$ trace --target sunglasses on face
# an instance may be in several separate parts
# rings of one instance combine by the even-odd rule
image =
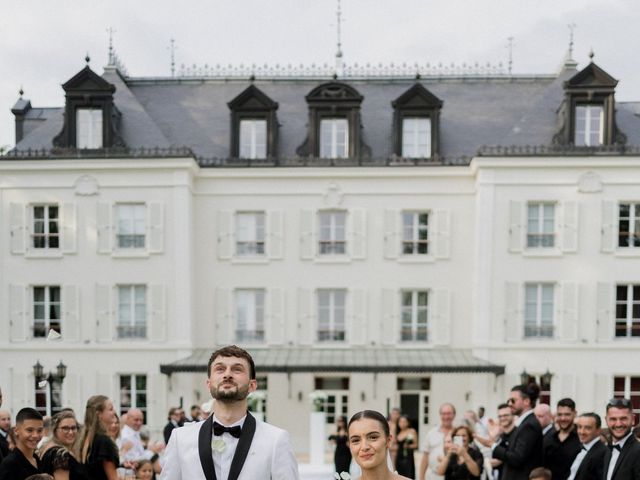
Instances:
[[[607,404],[607,408],[613,407],[614,408],[621,408],[630,409],[632,405],[630,400],[625,398],[611,398]]]
[[[59,427],[59,431],[60,430],[65,433],[77,432],[78,431],[78,427],[76,426],[65,426],[63,427]]]
[[[508,404],[515,404],[516,400],[512,398],[510,398],[505,402]]]

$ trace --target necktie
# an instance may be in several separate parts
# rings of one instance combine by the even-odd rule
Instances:
[[[213,430],[215,436],[220,436],[226,432],[230,434],[236,438],[239,438],[241,434],[241,426],[226,427],[222,425],[217,422],[213,422]]]

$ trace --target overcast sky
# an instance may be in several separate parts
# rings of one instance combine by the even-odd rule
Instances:
[[[336,49],[336,0],[110,0],[106,1],[74,0],[0,0],[0,146],[14,145],[14,117],[10,112],[21,86],[34,107],[64,105],[61,85],[83,67],[85,54],[90,53],[92,68],[100,74],[107,61],[109,27],[115,28],[114,42],[117,53],[132,76],[168,76],[170,72],[169,41],[176,38],[176,64],[291,64],[333,63]],[[342,0],[344,61],[348,64],[377,63],[507,63],[507,37],[514,36],[513,69],[514,74],[556,73],[570,43],[568,24],[576,24],[574,54],[580,68],[587,64],[590,48],[595,52],[594,61],[619,80],[617,100],[640,101],[640,63],[638,59],[640,15],[638,0]]]

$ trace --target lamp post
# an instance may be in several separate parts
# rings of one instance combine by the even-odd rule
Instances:
[[[32,366],[36,384],[38,384],[42,381],[46,381],[45,390],[46,413],[47,417],[52,415],[52,383],[58,380],[61,386],[67,372],[67,367],[61,360],[56,368],[56,372],[49,372],[45,374],[43,365],[37,360],[36,364]]]
[[[521,385],[525,385],[525,386],[529,384],[530,375],[529,374],[526,370],[527,369],[523,369],[522,373],[520,375]]]

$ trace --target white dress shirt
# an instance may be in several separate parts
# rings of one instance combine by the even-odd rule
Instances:
[[[534,413],[533,409],[531,409],[521,415],[515,422],[516,429],[518,427],[519,427],[524,420],[526,418],[530,415]]]
[[[601,439],[597,435],[592,441],[587,444],[583,444],[581,450],[576,457],[573,462],[570,469],[570,475],[567,480],[574,480],[574,479],[581,464],[590,449]]]
[[[216,449],[212,448],[213,458],[216,477],[219,480],[227,480],[228,478],[231,465],[239,440],[228,432],[224,432],[221,436],[217,436],[212,431],[212,442],[216,440],[222,440],[225,445],[223,449]],[[242,427],[246,419],[246,415],[236,422],[230,425],[226,425],[218,419],[217,419],[214,413],[213,420],[226,427],[231,427],[238,426]]]
[[[611,457],[610,462],[608,468],[606,480],[611,480],[617,461],[621,452],[617,448],[613,448],[611,452]],[[631,431],[628,435],[618,442],[613,442],[613,446],[619,445],[620,449],[624,448],[626,441],[634,434]]]
[[[119,442],[117,442],[119,449],[127,442],[131,442],[132,446],[127,452],[122,455],[122,460],[127,460],[136,461],[145,458],[145,450],[140,436],[140,432],[133,429],[127,425],[124,425],[121,432]]]

